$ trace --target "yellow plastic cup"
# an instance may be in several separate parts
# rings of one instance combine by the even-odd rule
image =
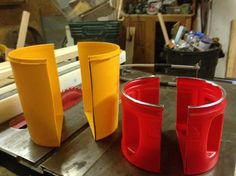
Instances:
[[[111,134],[117,129],[118,125],[118,112],[119,90],[119,65],[120,47],[115,44],[103,42],[78,42],[78,51],[80,63],[82,80],[83,99],[84,105],[84,111],[89,123],[93,136],[95,140],[99,140],[106,137]]]
[[[61,97],[57,70],[54,52],[54,46],[51,44],[47,44],[45,45],[37,45],[18,49],[11,51],[8,55],[11,65],[24,114],[27,124],[28,128],[31,138],[36,144],[44,146],[53,147],[60,146],[61,140],[61,136],[63,120],[63,109]]]

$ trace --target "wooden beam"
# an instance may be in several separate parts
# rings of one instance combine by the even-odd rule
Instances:
[[[63,48],[57,49],[55,51],[56,62],[59,63],[60,63],[67,60],[74,58],[78,56],[78,50],[76,45],[72,46]],[[9,62],[2,62],[4,63],[0,63],[0,80],[3,79],[4,79],[12,75],[12,72],[11,67]]]
[[[56,62],[57,64],[68,60],[73,58],[78,57],[78,52],[77,45],[72,46],[63,48],[57,49],[55,51]],[[2,62],[4,63],[0,63],[0,80],[5,79],[10,76],[12,75],[12,70],[9,62]],[[121,52],[120,60],[121,58],[121,63],[125,62],[126,58],[126,55],[124,51]]]
[[[135,35],[135,27],[127,27],[126,32],[126,41],[125,48],[127,56],[126,63],[128,64],[132,64],[133,62],[134,47]]]
[[[231,21],[231,31],[230,36],[229,49],[228,53],[227,66],[226,77],[229,78],[236,78],[236,19]]]
[[[61,63],[62,62],[73,58],[78,57],[78,52],[77,45],[75,45],[73,46],[66,47],[64,48],[56,49],[55,52],[56,61],[57,63]]]
[[[30,15],[30,13],[26,11],[23,11],[22,17],[21,21],[20,28],[19,32],[18,37],[16,48],[19,48],[24,47],[26,39],[28,28],[29,21]]]
[[[158,13],[158,17],[162,31],[164,37],[165,43],[169,48],[173,48],[174,46],[174,45],[169,38],[166,27],[164,22],[163,17],[161,13]]]
[[[121,15],[123,3],[123,0],[118,0],[117,14],[117,20],[120,20],[121,19]]]

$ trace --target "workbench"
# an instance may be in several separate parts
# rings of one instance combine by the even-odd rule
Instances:
[[[27,129],[14,129],[9,127],[9,122],[0,125],[0,164],[11,170],[24,170],[26,174],[33,172],[31,175],[54,175],[77,176],[124,176],[122,175],[130,176],[175,175],[183,175],[183,169],[182,162],[175,131],[176,109],[176,87],[167,87],[161,86],[161,104],[165,104],[162,126],[161,161],[161,174],[150,173],[135,167],[126,160],[122,155],[120,147],[121,143],[121,111],[120,109],[119,127],[117,131],[109,137],[99,141],[95,142],[93,138],[86,119],[83,112],[83,101],[65,112],[64,122],[62,136],[62,145],[58,148],[49,148],[38,146],[31,141]],[[235,129],[236,125],[236,110],[235,106],[236,102],[236,86],[228,83],[217,82],[227,91],[227,107],[225,115],[223,135],[221,143],[221,148],[219,160],[216,166],[210,171],[201,175],[221,176],[225,175],[229,176],[235,174],[236,148],[236,133]],[[139,71],[134,71],[125,76],[130,78],[147,75]],[[173,77],[169,78],[161,76],[162,81],[173,81]],[[121,87],[125,83],[121,81]]]
[[[165,43],[164,40],[163,35],[159,26],[159,22],[158,15],[138,14],[126,14],[122,23],[122,35],[121,39],[131,40],[126,38],[127,28],[131,27],[135,27],[133,50],[133,63],[147,63],[147,64],[159,62],[160,64],[160,53]],[[163,14],[163,20],[167,26],[167,30],[170,38],[170,31],[173,26],[176,22],[180,22],[188,31],[192,29],[192,24],[195,13],[196,2],[197,1],[193,0],[192,9],[192,14]],[[121,41],[123,48],[125,45],[125,41]],[[154,69],[149,68],[148,71],[153,71]],[[169,23],[172,25],[167,25]]]
[[[160,43],[163,39],[162,32],[161,34],[159,30],[157,30],[157,24],[159,23],[158,16],[156,15],[126,15],[123,22],[122,23],[123,32],[122,33],[122,38],[126,39],[126,29],[129,27],[135,27],[134,45],[133,52],[133,63],[155,63],[157,58],[160,59],[157,54],[157,50],[161,50],[161,49],[164,45],[164,40],[161,46],[157,45],[158,41]],[[166,23],[170,23],[170,22],[174,24],[179,21],[182,25],[186,27],[187,31],[191,29],[192,21],[194,14],[188,14],[184,15],[180,14],[173,14],[169,15],[165,14],[163,18]],[[126,41],[122,41],[122,44],[125,45],[124,42]],[[170,28],[166,30],[170,31]]]

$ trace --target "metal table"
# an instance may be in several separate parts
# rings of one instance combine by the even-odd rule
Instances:
[[[9,157],[21,166],[30,170],[34,170],[34,175],[54,175],[77,176],[91,176],[95,175],[102,176],[128,176],[177,175],[183,175],[183,169],[180,152],[175,132],[176,96],[176,87],[161,87],[161,104],[165,105],[162,127],[161,166],[161,174],[150,173],[137,168],[124,159],[120,150],[121,136],[121,117],[118,130],[112,135],[101,141],[95,142],[93,138],[85,117],[83,113],[83,109],[82,102],[65,112],[65,117],[62,136],[62,143],[60,148],[48,148],[35,145],[30,139],[27,129],[13,129],[8,126],[8,122],[0,126],[0,151],[5,154],[0,160],[0,164]],[[223,136],[221,146],[220,158],[216,166],[210,171],[201,175],[210,176],[220,176],[225,175],[229,176],[235,174],[236,150],[236,107],[236,86],[230,84],[217,82],[227,91],[227,106],[224,125]],[[137,77],[138,75],[133,74]]]

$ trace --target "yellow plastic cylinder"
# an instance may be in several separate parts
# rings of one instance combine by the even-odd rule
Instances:
[[[89,123],[93,136],[95,140],[99,140],[106,137],[111,134],[117,129],[118,125],[118,112],[119,90],[119,65],[120,47],[115,44],[103,42],[78,42],[78,53],[80,62],[82,81],[83,98],[84,106],[84,111]]]
[[[36,144],[44,146],[53,147],[60,146],[61,140],[61,136],[63,120],[63,110],[59,84],[58,75],[54,52],[54,46],[51,44],[44,45],[39,45],[33,46],[17,49],[13,51],[8,54],[9,59],[13,72],[17,88],[28,128],[31,138]]]

